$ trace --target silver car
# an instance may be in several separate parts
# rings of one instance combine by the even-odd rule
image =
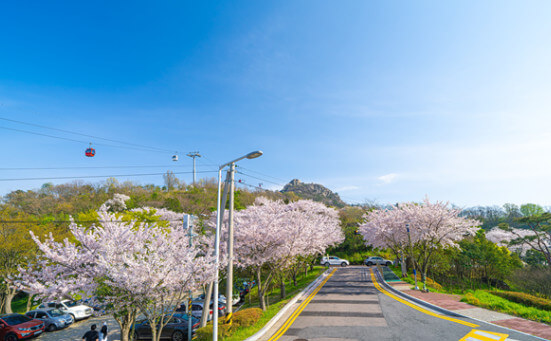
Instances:
[[[392,261],[385,259],[381,257],[377,257],[373,256],[375,257],[370,257],[365,260],[364,263],[364,264],[368,266],[377,264],[389,266],[392,265]]]
[[[321,259],[320,264],[326,266],[335,265],[339,265],[343,267],[345,267],[349,265],[349,261],[344,259],[339,258],[335,256],[331,256],[327,257],[324,257]]]
[[[30,311],[25,314],[27,317],[44,321],[45,325],[45,330],[49,331],[49,332],[64,328],[68,326],[74,322],[73,317],[69,314],[61,311],[61,310],[53,308],[47,309],[39,309]]]

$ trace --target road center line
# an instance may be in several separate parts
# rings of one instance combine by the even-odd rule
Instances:
[[[478,325],[468,322],[453,318],[441,315],[420,307],[397,296],[389,292],[381,287],[377,281],[374,274],[373,270],[371,268],[371,278],[375,286],[379,291],[388,296],[419,311],[432,316],[460,324],[474,328],[479,326]]]

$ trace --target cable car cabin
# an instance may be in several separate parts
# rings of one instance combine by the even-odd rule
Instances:
[[[95,149],[93,148],[87,148],[85,152],[85,156],[90,157],[94,157],[95,155]]]
[[[178,161],[178,155],[173,155],[172,157],[172,161]]]

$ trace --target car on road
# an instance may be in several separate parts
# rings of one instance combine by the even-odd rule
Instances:
[[[44,331],[45,325],[43,321],[32,319],[24,315],[18,314],[5,314],[0,316],[0,340],[7,341],[14,341],[21,340],[39,335]]]
[[[59,303],[55,302],[51,302],[43,303],[37,308],[41,309],[52,308],[58,309],[62,311],[71,315],[74,320],[79,320],[84,319],[89,317],[93,315],[93,310],[91,307],[81,304],[75,302],[70,300],[63,300]]]
[[[335,265],[339,265],[343,267],[347,266],[349,265],[349,261],[344,259],[339,258],[335,256],[331,256],[327,257],[324,257],[321,259],[320,264],[326,266]]]
[[[166,317],[170,319],[168,322],[163,328],[161,332],[161,339],[165,340],[178,341],[188,340],[188,328],[189,322],[187,314],[181,314],[175,313],[172,317],[168,316]],[[134,340],[147,340],[152,339],[151,327],[147,319],[138,321],[134,326],[135,330],[134,336]],[[192,336],[195,330],[199,327],[199,319],[192,316]]]
[[[364,263],[366,266],[377,265],[377,264],[389,266],[393,264],[392,261],[385,259],[381,257],[373,256],[374,257],[369,257],[366,259],[365,259]]]
[[[64,328],[72,324],[74,321],[71,315],[65,313],[58,309],[54,308],[49,308],[45,309],[38,309],[30,311],[24,314],[29,318],[43,321],[45,324],[45,330],[49,332]]]

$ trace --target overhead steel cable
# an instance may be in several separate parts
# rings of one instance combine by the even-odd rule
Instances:
[[[256,171],[249,168],[244,167],[240,165],[236,165],[237,168],[240,168],[249,172],[251,172],[259,175],[264,176],[280,181],[287,182],[286,180],[272,176],[271,176],[267,174]]]
[[[249,177],[252,178],[263,181],[267,182],[280,186],[285,186],[280,183],[278,183],[268,180],[261,178],[248,174],[245,173],[240,171],[237,171],[235,172]]]
[[[0,171],[25,170],[58,170],[79,169],[117,169],[130,168],[188,168],[188,165],[155,165],[147,166],[142,166],[78,166],[56,167],[0,167]],[[207,167],[205,166],[199,166],[202,167]]]
[[[10,119],[4,117],[0,117],[0,120],[31,126],[62,132],[75,135],[87,137],[100,140],[122,144],[135,147],[144,148],[154,151],[161,152],[173,153],[176,151],[161,148],[148,146],[134,143],[111,139],[96,136],[62,129],[21,121]],[[43,134],[36,133],[36,134],[50,137],[59,138],[59,137]],[[81,142],[71,139],[67,139],[72,141]],[[17,130],[20,131],[27,132],[29,131]],[[15,128],[10,130],[16,130]],[[66,139],[65,137],[61,139]]]
[[[120,177],[145,176],[164,175],[168,173],[163,172],[161,173],[152,173],[130,174],[125,174],[103,175],[99,175],[77,176],[70,176],[48,177],[22,178],[16,178],[4,179],[0,178],[0,181],[15,181],[48,180],[71,179],[101,178]],[[216,173],[216,170],[212,170],[210,171],[198,171],[195,173]],[[190,174],[194,172],[172,172],[172,174]]]
[[[21,129],[5,127],[0,125],[0,129],[10,130],[30,134],[48,137],[63,140],[80,143],[83,144],[88,144],[89,142],[90,141],[85,141],[68,138],[64,137],[41,133]],[[107,146],[118,148],[128,149],[152,152],[158,152],[158,151],[147,149],[135,147],[125,146],[119,146],[110,144],[102,143],[94,143],[94,145],[98,145]]]

